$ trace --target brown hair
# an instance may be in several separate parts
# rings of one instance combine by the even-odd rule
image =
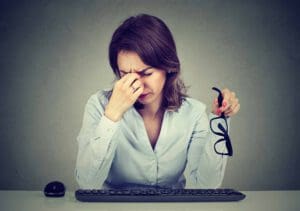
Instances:
[[[140,15],[130,17],[123,22],[114,32],[109,46],[109,57],[110,65],[115,75],[120,79],[120,74],[117,63],[117,56],[120,51],[131,51],[137,53],[143,62],[147,65],[166,71],[166,80],[163,92],[163,100],[162,107],[169,110],[177,110],[181,105],[184,99],[187,95],[186,92],[186,88],[183,82],[180,78],[180,62],[178,58],[174,40],[170,30],[162,20],[153,16],[145,14],[138,14]],[[137,103],[134,105],[138,108],[142,108],[143,104]]]

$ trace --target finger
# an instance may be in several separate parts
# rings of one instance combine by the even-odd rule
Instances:
[[[218,99],[216,98],[214,98],[214,104],[217,105],[218,105]]]
[[[212,113],[216,114],[216,115],[221,111],[218,111],[219,106],[218,105],[218,100],[219,99],[215,98],[212,105]]]
[[[237,99],[235,96],[235,93],[234,92],[230,92],[229,90],[224,92],[224,97],[221,109],[221,111],[226,111],[232,107],[233,103],[234,105]]]
[[[232,100],[228,100],[232,103],[228,103],[230,104],[221,110],[223,110],[223,112],[227,113],[232,111],[236,106],[239,102],[237,98],[236,98]]]
[[[134,92],[139,88],[140,88],[142,83],[141,82],[140,80],[136,80],[132,83],[131,87],[132,87],[136,90]]]
[[[213,104],[213,108],[218,108],[218,100],[219,99],[215,98]]]
[[[240,104],[237,104],[232,110],[232,111],[227,113],[227,115],[225,112],[225,115],[230,117],[236,114],[240,109]]]
[[[140,76],[138,74],[134,73],[131,73],[127,74],[125,77],[124,75],[124,80],[123,84],[126,88],[127,87],[131,86],[134,81],[140,78]]]
[[[225,115],[227,115],[233,111],[233,107],[235,106],[231,106],[227,108],[224,112]]]
[[[222,90],[223,101],[222,102],[222,107],[226,106],[224,107],[226,107],[227,104],[228,106],[228,100],[229,102],[231,91],[230,93],[229,89],[226,88]]]
[[[144,85],[142,84],[134,91],[136,92],[134,92],[132,97],[136,100],[143,92],[144,88]]]
[[[124,83],[131,75],[131,73],[129,73],[122,75],[122,77],[118,80]]]
[[[229,109],[224,112],[226,116],[227,115],[231,114],[236,111],[237,111],[237,107],[241,105],[238,103],[236,103],[234,104],[229,108],[231,109]]]

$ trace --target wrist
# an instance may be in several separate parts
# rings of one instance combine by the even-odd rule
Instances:
[[[112,110],[108,108],[106,110],[105,108],[104,114],[107,118],[115,122],[119,121],[122,117],[122,115],[117,112]]]

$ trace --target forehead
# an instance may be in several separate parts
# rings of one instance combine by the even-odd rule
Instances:
[[[130,70],[138,70],[143,68],[146,67],[146,63],[145,65],[137,53],[129,51],[121,51],[118,53],[117,60],[118,68],[121,70],[129,71]]]

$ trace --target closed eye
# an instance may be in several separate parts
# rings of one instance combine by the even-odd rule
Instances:
[[[142,73],[141,76],[148,76],[152,75],[152,73]]]

